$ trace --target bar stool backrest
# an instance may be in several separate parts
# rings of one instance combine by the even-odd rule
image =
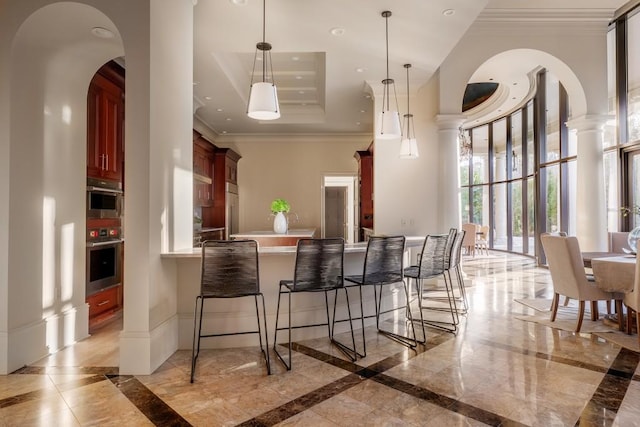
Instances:
[[[423,247],[420,258],[419,267],[419,277],[424,277],[442,274],[448,266],[445,263],[445,259],[447,247],[447,242],[449,239],[449,235],[427,235]]]
[[[253,240],[211,241],[202,242],[201,295],[210,297],[227,298],[258,294],[260,292],[257,242]]]
[[[457,229],[451,228],[447,236],[445,248],[445,259],[444,257],[445,268],[450,268],[451,264],[451,260],[452,250],[456,237]]]
[[[333,289],[339,288],[344,286],[344,239],[340,238],[325,238],[321,239],[300,239],[297,244],[296,259],[295,264],[293,290],[298,291],[304,290],[307,291]]]
[[[400,282],[404,279],[404,263],[403,265],[406,238],[403,236],[371,236],[369,239],[366,252],[363,274],[363,282],[366,284],[390,284]]]
[[[451,249],[451,253],[448,268],[453,268],[459,265],[461,261],[461,255],[462,243],[464,239],[465,233],[464,229],[457,232]]]

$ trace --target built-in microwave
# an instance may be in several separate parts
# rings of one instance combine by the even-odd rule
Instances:
[[[123,191],[119,182],[106,181],[93,178],[87,178],[87,218],[120,218],[122,214],[123,204]]]

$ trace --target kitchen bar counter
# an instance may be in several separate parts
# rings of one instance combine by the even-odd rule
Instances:
[[[256,240],[260,246],[296,246],[299,239],[304,238],[313,238],[315,235],[315,229],[290,229],[287,233],[281,234],[270,231],[254,231],[243,233],[237,233],[230,236],[231,240],[240,240],[247,239]]]
[[[165,253],[161,255],[163,263],[175,263],[178,286],[177,295],[178,343],[179,349],[190,349],[192,344],[195,299],[200,290],[201,248],[191,248],[183,250]],[[265,298],[267,314],[267,328],[271,346],[274,332],[279,280],[291,279],[294,273],[296,246],[285,246],[273,247],[259,246],[259,270],[260,286]],[[209,300],[204,304],[203,331],[231,331],[255,329],[256,325],[254,300],[250,298],[237,298],[223,301]],[[325,312],[324,297],[318,298],[315,293],[294,296],[295,305],[292,310],[293,324],[311,323],[321,323],[326,316]],[[361,274],[366,250],[366,242],[345,245],[344,270],[346,275]],[[203,348],[225,348],[241,346],[255,346],[257,342],[255,335],[238,335],[205,340],[201,344]],[[382,303],[383,309],[390,308],[394,300],[400,298],[404,300],[402,285],[396,285],[391,292],[387,286]],[[407,237],[405,265],[409,265],[410,253],[421,250],[425,237]],[[305,328],[294,331],[294,340],[326,335],[326,328]],[[363,293],[366,315],[374,313],[374,300],[373,289],[364,288]],[[352,312],[354,316],[360,312],[358,290],[349,291]],[[337,318],[344,319],[347,311],[344,295],[340,293],[338,299]],[[348,322],[343,322],[336,325],[336,334],[348,330]],[[376,319],[368,319],[365,324],[374,324]],[[353,327],[359,327],[359,322],[355,322]]]

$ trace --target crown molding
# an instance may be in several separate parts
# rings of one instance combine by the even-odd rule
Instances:
[[[518,9],[512,8],[508,9],[492,8],[483,10],[476,20],[476,22],[572,22],[588,22],[609,23],[613,16],[615,10],[602,8],[596,9],[550,9],[526,8]]]

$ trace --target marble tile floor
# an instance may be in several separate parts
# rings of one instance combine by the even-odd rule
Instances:
[[[272,353],[272,376],[268,376],[258,348],[203,350],[200,355],[195,384],[189,383],[190,351],[178,351],[150,376],[119,375],[117,339],[121,323],[116,321],[98,330],[88,339],[7,376],[0,376],[0,426],[147,426],[222,426],[233,425],[256,426],[470,426],[491,425],[514,426],[640,426],[640,355],[595,336],[565,332],[514,319],[516,314],[533,314],[533,310],[514,302],[514,298],[551,297],[552,289],[548,270],[537,268],[530,258],[492,252],[487,256],[463,257],[463,268],[472,285],[466,288],[470,301],[469,314],[462,316],[458,335],[427,329],[427,341],[414,351],[383,336],[373,328],[366,328],[368,356],[352,363],[325,338],[295,342],[292,371],[286,371]],[[404,313],[400,313],[397,327],[404,325]],[[388,319],[385,327],[394,327],[394,319]]]

